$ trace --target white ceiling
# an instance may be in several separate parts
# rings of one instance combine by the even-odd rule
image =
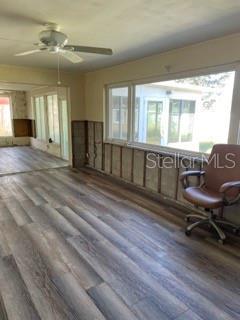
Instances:
[[[240,31],[240,0],[234,0],[98,0],[89,0],[85,1],[75,0],[42,0],[38,1],[28,0],[1,0],[0,23],[0,37],[16,40],[0,40],[0,63],[18,65],[40,67],[55,68],[57,64],[56,55],[45,53],[22,57],[14,57],[14,53],[34,49],[33,43],[38,42],[38,34],[43,28],[44,23],[49,22],[59,23],[61,30],[69,36],[69,43],[91,46],[111,47],[115,54],[111,57],[103,57],[98,55],[80,54],[84,59],[83,63],[75,65],[61,59],[61,64],[63,69],[90,70],[111,65],[194,43],[216,37]]]

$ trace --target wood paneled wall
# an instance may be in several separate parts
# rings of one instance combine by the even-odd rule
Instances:
[[[156,195],[159,195],[173,201],[178,205],[192,207],[189,203],[182,198],[182,187],[179,181],[179,176],[190,164],[188,160],[184,158],[184,161],[178,161],[175,156],[165,152],[159,153],[134,147],[117,145],[103,142],[103,123],[90,121],[73,121],[72,126],[73,156],[73,166],[77,168],[88,166],[95,169],[148,191]],[[224,211],[227,219],[236,223],[240,223],[239,212],[240,205],[228,207]],[[197,159],[193,161],[192,158],[191,170],[202,170],[202,164]],[[176,166],[162,166],[166,158],[172,158],[173,161],[176,161]],[[158,155],[159,162],[159,166],[152,168],[152,161]],[[190,177],[190,184],[195,185],[199,184],[199,180],[195,177]]]
[[[26,119],[13,119],[14,137],[35,137],[35,122],[34,120]]]
[[[73,167],[78,168],[83,167],[86,163],[87,165],[87,150],[88,146],[87,139],[87,125],[88,125],[87,121],[72,121],[71,127],[72,139],[72,152],[73,160],[72,158]]]
[[[73,152],[74,166],[78,168],[87,165],[92,168],[96,169],[135,185],[174,200],[187,204],[182,197],[181,187],[179,181],[179,174],[186,169],[177,165],[172,167],[160,167],[166,157],[170,157],[174,160],[174,155],[163,154],[133,147],[124,146],[113,144],[103,142],[103,122],[79,121],[73,123]],[[202,165],[196,160],[194,163],[194,169],[199,170]],[[153,161],[157,158],[160,165],[152,168]],[[197,184],[197,179],[193,178],[192,182]],[[87,144],[84,146],[84,141]],[[184,166],[187,164],[184,161]]]

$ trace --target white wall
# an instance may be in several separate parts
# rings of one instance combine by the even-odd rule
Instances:
[[[43,86],[56,86],[57,82],[57,70],[51,69],[47,69],[33,68],[14,66],[4,65],[0,65],[0,81],[2,82],[23,84],[27,84],[36,85],[36,87]],[[84,80],[83,75],[77,72],[65,72],[61,71],[61,77],[62,85],[70,88],[71,100],[71,120],[82,120],[84,117],[84,95],[83,97]]]
[[[12,91],[10,94],[12,109],[12,113],[13,119],[26,119],[27,117],[27,107],[26,92],[24,91]]]

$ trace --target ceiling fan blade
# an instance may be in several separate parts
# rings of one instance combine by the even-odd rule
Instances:
[[[113,54],[112,49],[106,48],[93,47],[83,46],[71,45],[68,45],[64,46],[64,49],[75,52],[82,52],[98,54],[108,55],[112,55]]]
[[[32,50],[20,53],[15,54],[15,56],[24,56],[29,55],[35,53],[41,52],[43,50],[37,49],[33,50]]]
[[[83,59],[82,58],[78,56],[79,55],[75,53],[70,51],[65,50],[61,50],[60,49],[59,54],[62,56],[73,63],[79,63],[83,61]]]

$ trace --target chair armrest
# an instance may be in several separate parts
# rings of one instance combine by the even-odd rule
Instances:
[[[186,171],[182,173],[181,172],[180,178],[179,178],[181,182],[184,189],[185,189],[189,186],[188,177],[192,176],[196,176],[199,177],[204,175],[205,173],[205,171]]]
[[[240,190],[240,181],[229,181],[231,182],[227,182],[222,185],[221,186],[219,190],[219,192],[224,193],[228,191],[229,189],[234,188],[239,188]]]
[[[219,192],[223,194],[225,204],[227,205],[231,205],[237,202],[240,198],[240,185],[240,181],[229,181],[231,182],[227,182],[223,184],[222,184],[219,190]],[[233,198],[228,199],[227,197],[227,193],[230,189],[234,189],[233,188],[239,189],[238,191],[239,191]]]

